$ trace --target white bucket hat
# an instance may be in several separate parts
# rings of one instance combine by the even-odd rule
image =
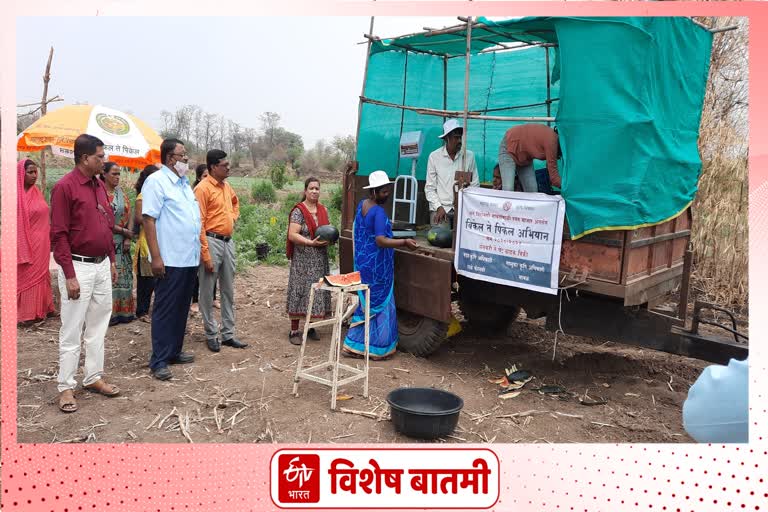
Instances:
[[[377,188],[386,185],[393,183],[390,181],[386,172],[382,170],[377,170],[372,172],[369,176],[369,185],[362,188],[367,189]]]
[[[463,131],[463,126],[458,123],[460,122],[456,119],[448,119],[443,126],[443,130],[444,130],[443,134],[438,137],[444,139],[448,134],[457,129],[462,129]]]

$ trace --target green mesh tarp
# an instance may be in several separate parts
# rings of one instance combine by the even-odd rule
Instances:
[[[480,19],[487,27],[474,29],[470,67],[469,109],[490,115],[556,117],[563,155],[560,166],[569,227],[574,238],[599,230],[632,228],[662,222],[681,213],[694,198],[701,166],[697,148],[698,130],[709,68],[712,35],[686,18],[527,18],[497,22]],[[431,36],[416,35],[373,43],[364,94],[369,99],[414,107],[461,111],[464,106],[464,80],[466,40],[463,33]],[[439,147],[443,118],[365,102],[362,109],[357,157],[362,175],[381,168],[391,176],[410,173],[410,160],[400,160],[398,146],[401,133],[418,130],[425,132],[425,150],[417,165],[417,177],[424,180],[428,153]],[[469,120],[468,125],[468,148],[475,153],[481,181],[490,181],[504,132],[515,123],[504,121]],[[497,44],[517,44],[521,41],[557,43],[557,47],[538,46],[512,51],[478,53]],[[547,60],[549,64],[551,102],[547,103]]]

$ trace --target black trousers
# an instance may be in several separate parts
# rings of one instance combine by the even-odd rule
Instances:
[[[153,307],[151,332],[152,342],[152,355],[150,361],[150,368],[154,370],[167,366],[168,362],[178,356],[182,349],[195,279],[198,271],[198,266],[181,268],[175,267],[165,267],[165,277],[155,280],[155,302]]]
[[[137,317],[145,316],[149,311],[152,296],[154,289],[155,278],[153,277],[137,276],[137,291],[136,314]]]

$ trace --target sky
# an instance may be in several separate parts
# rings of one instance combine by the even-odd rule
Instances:
[[[265,110],[280,113],[283,128],[303,136],[307,149],[320,139],[330,140],[334,135],[354,135],[356,128],[358,103],[364,71],[366,48],[364,35],[370,29],[370,17],[264,17],[258,18],[228,17],[19,17],[17,21],[17,105],[39,101],[42,94],[42,78],[50,46],[55,47],[48,96],[60,95],[66,101],[51,104],[49,110],[76,103],[100,104],[130,113],[142,119],[158,130],[162,128],[160,112],[189,104],[199,105],[206,112],[221,114],[245,127],[260,129],[259,117]],[[460,23],[453,17],[377,17],[374,21],[374,35],[390,37],[420,31],[423,27],[440,28]]]

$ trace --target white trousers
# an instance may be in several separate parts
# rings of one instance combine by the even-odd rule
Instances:
[[[59,337],[59,359],[58,392],[75,388],[77,383],[75,378],[79,363],[81,344],[81,336],[85,346],[85,361],[83,386],[91,385],[102,377],[104,363],[104,340],[112,313],[112,287],[110,263],[108,258],[98,264],[73,261],[75,272],[80,288],[80,296],[78,300],[69,300],[63,268],[58,268],[58,281],[61,298],[61,318],[62,324]]]

